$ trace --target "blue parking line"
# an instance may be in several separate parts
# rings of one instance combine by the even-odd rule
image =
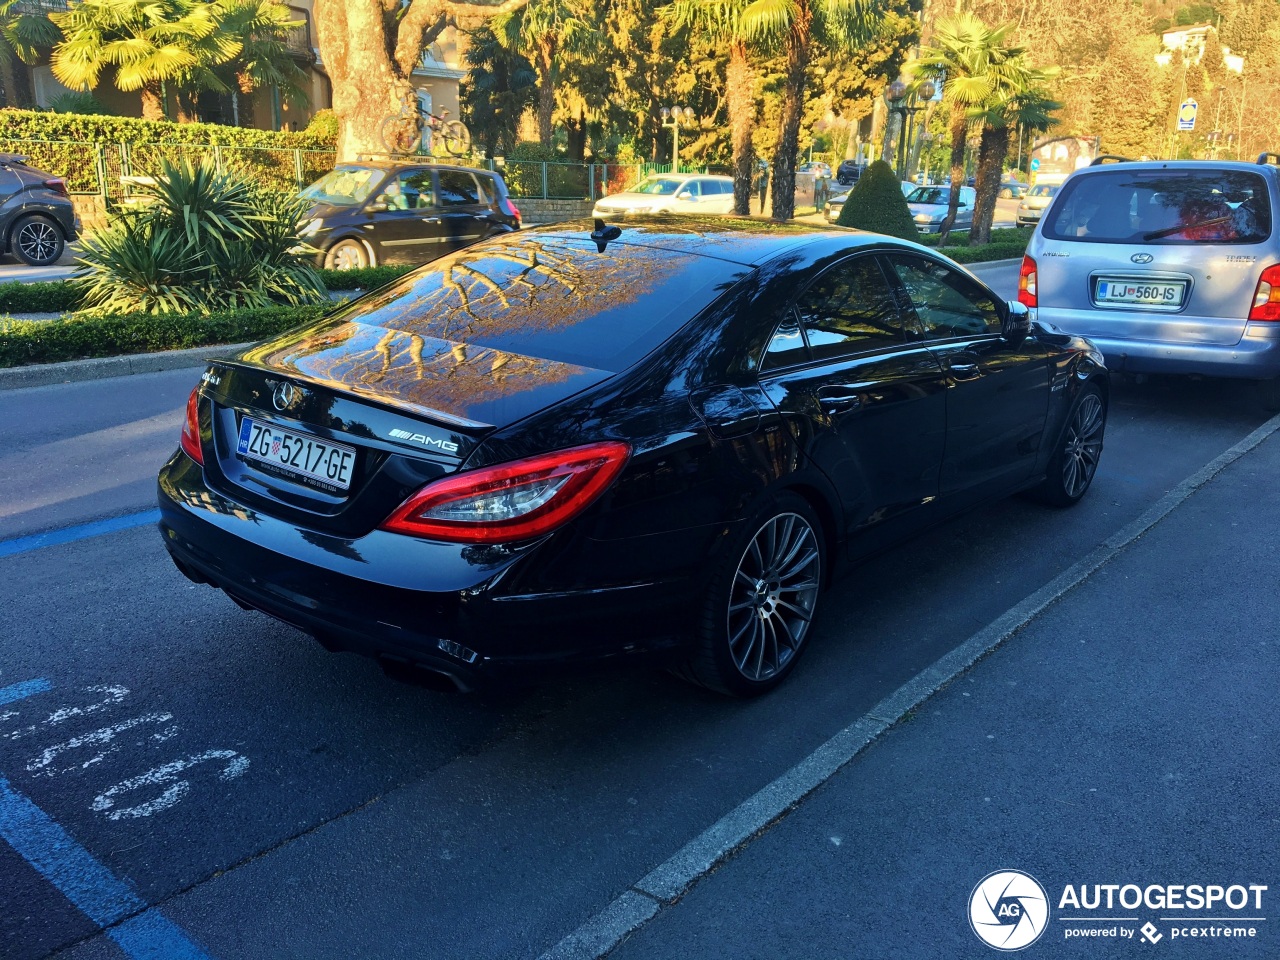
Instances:
[[[74,526],[39,534],[0,541],[0,559],[45,547],[59,545],[157,523],[160,517],[158,509]]]
[[[34,803],[12,787],[6,778],[0,776],[0,836],[27,862],[115,942],[132,960],[210,960],[209,956],[182,933],[177,926],[144,902],[126,883],[115,876]],[[43,678],[0,687],[0,706],[52,689],[50,683]]]

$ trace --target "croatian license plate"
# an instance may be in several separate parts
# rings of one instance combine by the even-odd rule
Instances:
[[[1185,282],[1149,282],[1130,280],[1104,280],[1098,282],[1096,298],[1097,302],[1167,306],[1174,307],[1182,305],[1186,286]]]
[[[241,457],[268,465],[283,473],[306,480],[328,489],[346,491],[349,487],[356,457],[356,449],[285,429],[244,416],[238,439],[237,452]]]

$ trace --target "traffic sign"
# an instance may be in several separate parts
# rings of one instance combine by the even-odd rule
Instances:
[[[1189,131],[1194,130],[1198,105],[1194,99],[1187,99],[1181,103],[1178,113],[1178,131]]]
[[[1040,164],[1040,159],[1033,157],[1030,162],[1030,170],[1033,172],[1038,171]]]

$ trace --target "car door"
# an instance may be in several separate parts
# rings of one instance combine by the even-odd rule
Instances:
[[[374,195],[367,213],[373,224],[372,239],[378,264],[420,264],[436,256],[441,239],[440,219],[432,220],[434,205],[434,189],[431,170],[427,168],[411,168],[398,172],[387,180]]]
[[[803,291],[785,313],[762,358],[761,386],[787,419],[803,451],[837,488],[843,504],[846,534],[860,534],[854,550],[870,550],[893,538],[888,522],[915,512],[937,496],[945,439],[945,390],[942,366],[921,339],[908,312],[904,312],[876,255],[864,253],[830,267]]]
[[[472,243],[486,236],[491,228],[490,211],[474,176],[466,170],[442,170],[437,170],[438,202],[433,214],[439,218],[443,240],[443,247],[435,252],[436,256]]]
[[[946,447],[941,476],[942,496],[970,493],[980,497],[1018,484],[1032,476],[1041,443],[1048,409],[1051,352],[1032,336],[1016,345],[1000,335],[1004,309],[987,288],[959,270],[925,254],[891,253],[884,258],[900,283],[905,304],[912,308],[929,348],[938,359],[946,378]]]

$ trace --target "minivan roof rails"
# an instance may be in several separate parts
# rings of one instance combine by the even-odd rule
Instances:
[[[1280,164],[1280,154],[1272,152],[1263,152],[1258,157],[1256,163],[1262,165],[1275,165]]]
[[[1110,162],[1133,162],[1131,158],[1118,155],[1103,154],[1092,160],[1089,165],[1094,166]]]

